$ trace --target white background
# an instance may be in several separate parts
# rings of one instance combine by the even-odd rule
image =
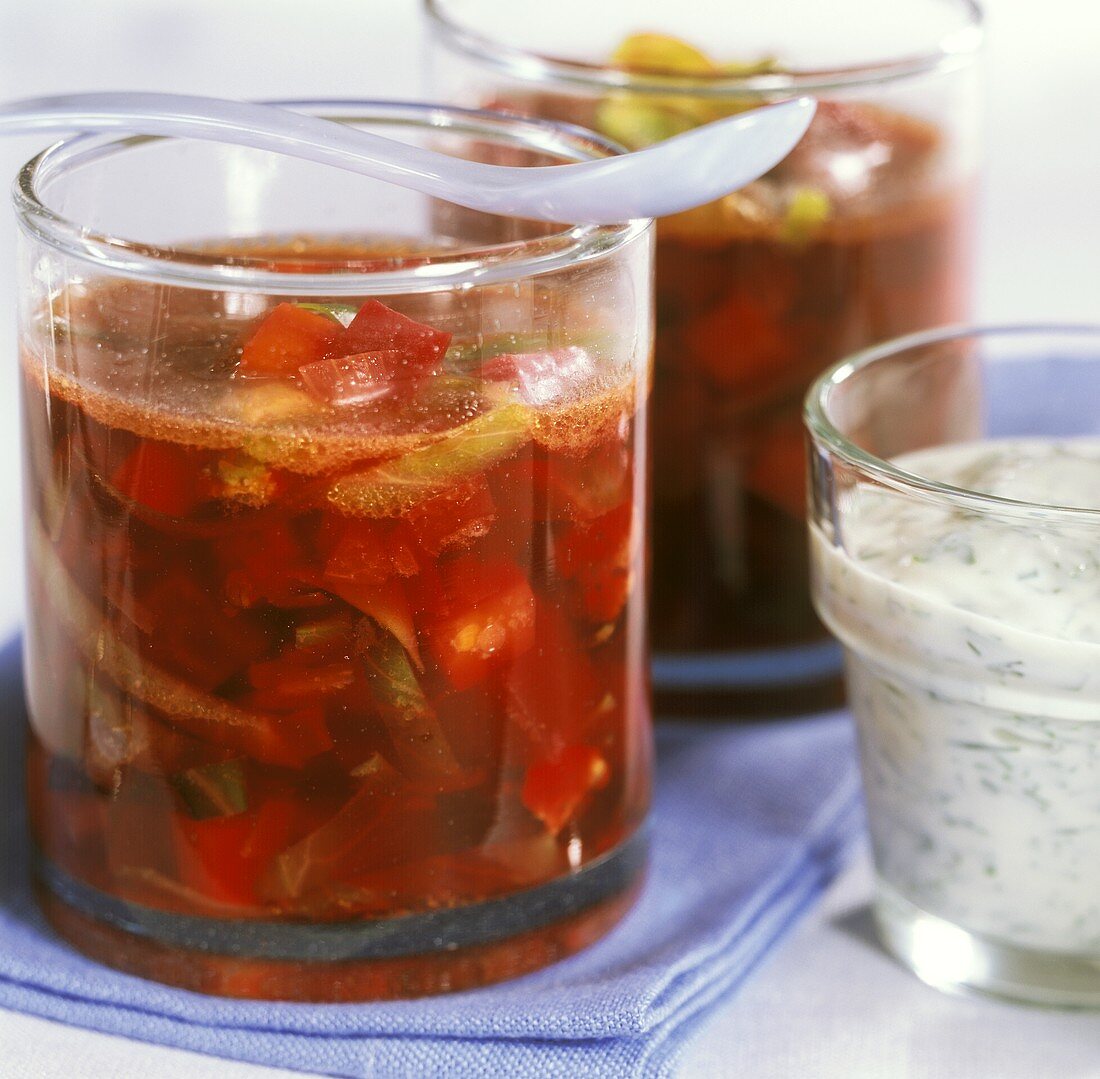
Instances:
[[[684,1076],[748,1076],[760,1079],[987,1077],[994,1079],[1080,1079],[1100,1075],[1100,1019],[1087,1014],[1045,1013],[986,1002],[948,998],[924,987],[893,965],[866,937],[867,870],[863,862],[850,870],[829,895],[737,994],[711,1014],[682,1061]],[[414,0],[0,0],[0,101],[39,94],[96,89],[160,89],[241,96],[417,96],[423,57]],[[988,0],[986,177],[982,220],[978,313],[982,321],[1100,318],[1098,258],[1100,221],[1100,6],[1088,0]],[[0,1011],[0,1076],[36,1079],[130,1076],[154,1077],[265,1076],[280,1073],[143,1045]],[[21,606],[19,539],[16,381],[13,355],[0,379],[0,571],[10,588],[0,593],[0,633],[18,625]],[[12,225],[0,206],[0,341],[14,342]],[[0,142],[0,176],[5,183],[42,140]]]

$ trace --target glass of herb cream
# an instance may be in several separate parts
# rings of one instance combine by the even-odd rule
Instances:
[[[941,330],[906,337],[855,355],[821,376],[808,395],[813,595],[818,613],[844,646],[849,697],[858,732],[877,883],[875,916],[884,944],[928,983],[1056,1006],[1100,1006],[1100,327],[1016,327]]]

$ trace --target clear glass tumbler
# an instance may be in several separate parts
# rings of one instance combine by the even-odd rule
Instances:
[[[579,949],[601,935],[628,909],[643,867],[651,756],[645,632],[646,412],[651,346],[651,223],[569,228],[479,215],[335,169],[223,144],[84,136],[58,143],[26,166],[17,183],[29,606],[26,640],[29,797],[40,902],[55,928],[79,948],[115,967],[194,990],[257,998],[360,1000],[457,990],[517,975]],[[540,123],[423,105],[316,102],[294,106],[457,154],[537,165],[610,154],[601,140]]]
[[[672,4],[659,0],[566,0],[534,7],[494,0],[424,0],[434,38],[434,92],[453,101],[580,123],[634,149],[732,113],[805,92],[820,100],[816,117],[801,145],[769,174],[736,194],[657,223],[657,373],[653,398],[654,474],[652,637],[657,702],[665,710],[720,713],[781,712],[824,705],[839,694],[840,655],[813,613],[807,580],[801,403],[811,379],[848,352],[903,333],[966,318],[970,299],[970,245],[976,157],[976,52],[981,36],[981,14],[969,0],[913,0],[878,6],[855,0],[728,6],[696,0]]]
[[[974,990],[1049,1005],[1100,1005],[1100,410],[1100,328],[949,329],[910,337],[861,353],[825,375],[809,393],[806,416],[811,435],[813,587],[818,612],[845,647],[850,702],[857,726],[877,881],[876,916],[884,943],[923,979],[942,988]]]

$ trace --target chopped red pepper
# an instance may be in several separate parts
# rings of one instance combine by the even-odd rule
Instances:
[[[445,614],[431,621],[428,631],[431,650],[456,689],[471,688],[503,664],[524,654],[535,641],[535,599],[526,577],[516,564],[502,558],[485,562],[471,555],[461,555],[445,567]]]
[[[528,768],[522,791],[522,803],[544,823],[550,832],[556,835],[574,815],[591,792],[606,785],[609,777],[608,765],[598,750],[588,745],[575,745],[567,747],[553,757],[542,760]]]
[[[393,393],[395,379],[399,379],[404,359],[403,353],[395,350],[382,350],[332,357],[303,365],[298,372],[303,387],[314,397],[323,402],[338,406],[360,405],[377,400]]]
[[[549,405],[576,394],[578,388],[591,378],[594,368],[592,359],[587,350],[578,346],[569,346],[537,352],[498,355],[487,361],[481,368],[482,378],[514,382],[521,399],[528,404],[538,407]]]
[[[244,375],[267,376],[286,376],[295,374],[300,367],[323,359],[344,332],[340,323],[326,316],[290,303],[281,303],[270,312],[243,347],[238,372]]]
[[[620,439],[616,438],[604,442],[582,457],[559,456],[550,467],[543,463],[548,492],[548,518],[555,520],[579,520],[590,521],[609,512],[630,499],[632,491],[632,457]]]
[[[379,361],[378,376],[386,379],[417,378],[438,369],[452,338],[451,334],[414,320],[388,307],[376,300],[367,300],[340,338],[331,354],[345,356],[364,353],[394,353],[395,365],[388,368]]]
[[[176,517],[188,515],[203,499],[207,482],[202,472],[203,458],[199,451],[169,443],[147,440],[140,443],[121,464],[111,478],[111,484],[123,497],[164,515]]]

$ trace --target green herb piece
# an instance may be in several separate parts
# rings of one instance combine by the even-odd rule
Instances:
[[[231,817],[246,811],[248,807],[245,773],[241,761],[232,760],[191,768],[172,777],[172,784],[185,804],[191,817],[200,820],[218,817]]]

